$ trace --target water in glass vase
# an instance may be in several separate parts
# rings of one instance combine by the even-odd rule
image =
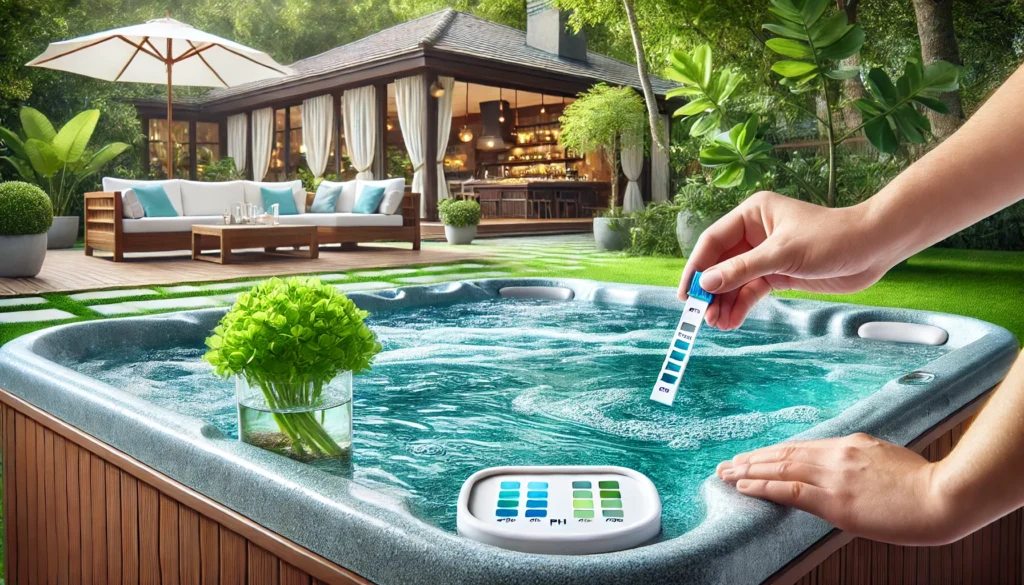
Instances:
[[[351,373],[347,372],[327,382],[301,381],[248,380],[242,377],[236,378],[239,436],[242,441],[301,461],[348,458],[350,454],[352,439],[352,410]]]

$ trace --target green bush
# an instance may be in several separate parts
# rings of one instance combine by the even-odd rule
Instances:
[[[200,181],[215,182],[221,182],[241,180],[245,179],[245,175],[243,171],[238,170],[232,157],[225,157],[217,161],[208,164],[200,168],[197,174]]]
[[[653,203],[632,215],[634,222],[630,230],[630,240],[626,250],[627,254],[634,256],[658,256],[681,257],[682,255],[676,236],[676,219],[682,207],[674,202]]]
[[[479,224],[481,212],[479,204],[475,201],[469,200],[457,200],[447,199],[441,201],[438,206],[439,217],[445,225],[455,227],[464,227],[475,226]]]
[[[688,211],[691,215],[692,221],[702,221],[719,217],[729,212],[749,196],[750,192],[739,189],[723,189],[713,186],[705,176],[697,175],[686,179],[674,200],[674,205],[681,211]]]
[[[39,234],[47,232],[52,224],[53,216],[53,207],[46,193],[36,186],[23,182],[0,183],[0,236],[25,235]]]
[[[233,307],[223,318],[206,343],[210,349],[204,357],[220,376],[241,375],[257,382],[261,380],[297,382],[308,380],[327,382],[346,370],[356,373],[368,370],[373,358],[381,349],[373,333],[364,323],[367,312],[361,310],[349,299],[332,286],[321,283],[319,279],[295,277],[285,280],[274,278],[253,288],[250,292],[242,293]]]

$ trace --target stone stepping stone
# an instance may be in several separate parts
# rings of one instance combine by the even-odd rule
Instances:
[[[246,281],[225,282],[202,285],[185,285],[163,288],[164,292],[170,294],[228,290],[245,289],[251,288],[261,283],[266,281],[266,279]]]
[[[392,268],[394,269],[372,270],[353,272],[351,276],[359,278],[377,278],[391,276],[411,274],[417,272],[417,269],[407,268]]]
[[[6,298],[0,299],[0,307],[26,306],[33,305],[46,304],[47,300],[42,297],[17,297],[15,298]]]
[[[389,282],[376,281],[374,282],[365,282],[340,285],[335,285],[336,289],[343,293],[352,292],[375,290],[394,288],[395,285]]]
[[[77,317],[76,315],[59,309],[43,309],[39,310],[16,311],[0,313],[0,323],[21,323],[40,322],[73,319]]]
[[[147,296],[151,296],[159,294],[155,290],[142,288],[137,288],[133,289],[121,289],[115,290],[95,291],[72,294],[70,298],[77,301],[93,301],[127,297]]]
[[[426,272],[441,272],[464,269],[477,268],[487,268],[488,265],[473,263],[465,263],[462,264],[430,266],[422,268],[421,271]]]
[[[225,302],[215,297],[186,297],[173,299],[158,299],[146,301],[136,301],[92,306],[91,309],[105,316],[120,315],[138,313],[145,311],[174,310],[187,310],[222,306]]]
[[[325,282],[344,280],[346,280],[350,277],[346,274],[342,273],[331,273],[329,274],[315,274],[311,275]]]
[[[396,279],[400,282],[408,284],[427,284],[441,282],[460,280],[475,280],[489,278],[498,278],[510,275],[506,272],[491,271],[493,272],[484,272],[438,275],[428,275]]]

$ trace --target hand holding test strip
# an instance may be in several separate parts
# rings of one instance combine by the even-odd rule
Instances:
[[[701,288],[699,283],[702,272],[696,272],[691,282],[686,303],[671,345],[651,395],[652,400],[671,406],[673,403],[686,367],[696,338],[704,319],[706,311],[713,300],[713,295]]]

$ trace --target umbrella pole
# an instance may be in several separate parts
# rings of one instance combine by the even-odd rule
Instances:
[[[172,129],[172,121],[173,117],[172,110],[172,70],[173,64],[171,55],[172,45],[171,39],[167,39],[166,61],[167,73],[167,127],[168,137],[167,146],[168,150],[167,155],[167,180],[173,179],[174,166],[173,163],[174,158],[173,149],[174,145]]]

